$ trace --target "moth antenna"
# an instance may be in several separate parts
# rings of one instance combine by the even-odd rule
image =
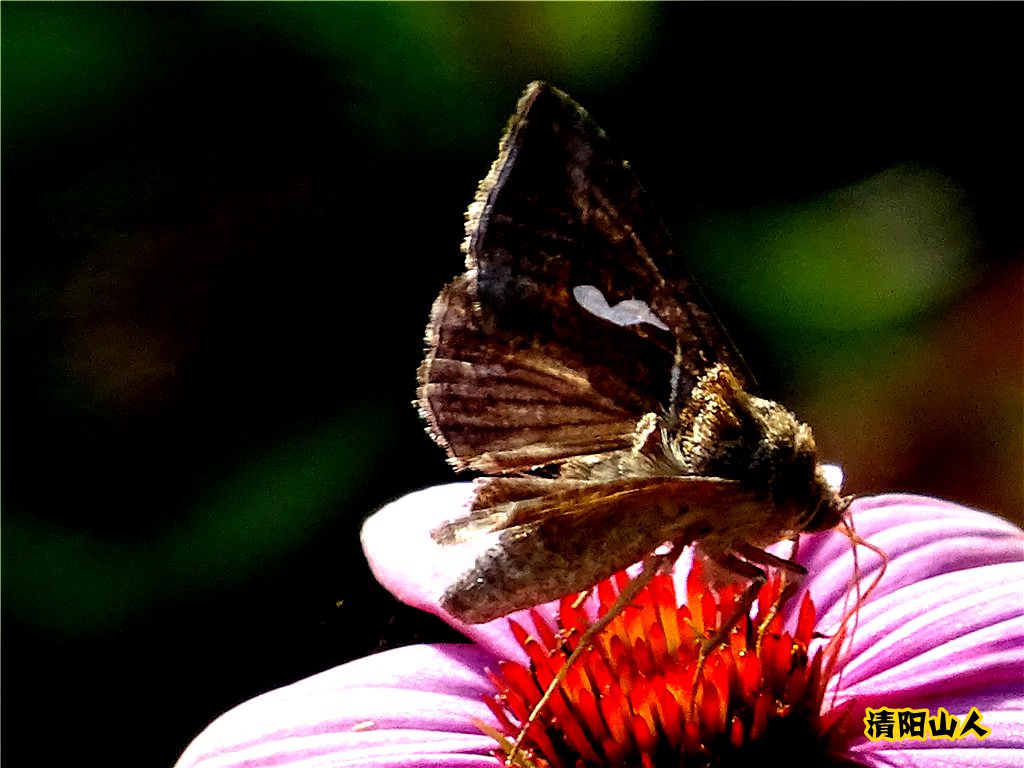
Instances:
[[[640,591],[645,588],[662,568],[676,560],[682,550],[682,545],[674,542],[666,552],[652,555],[644,559],[642,572],[629,581],[609,610],[594,623],[589,626],[581,636],[578,644],[552,680],[522,726],[516,738],[510,747],[505,747],[507,763],[518,766],[523,764],[519,754],[523,742],[531,725],[536,721],[551,698],[564,680],[572,666],[590,646],[595,637],[609,625],[635,598]]]
[[[855,634],[858,627],[860,608],[864,605],[883,577],[888,565],[889,559],[885,551],[857,534],[852,517],[848,512],[841,518],[841,529],[850,542],[853,562],[853,585],[844,598],[844,612],[838,624],[839,629],[826,645],[826,655],[839,655],[841,645],[846,644],[845,652],[849,652],[852,647]],[[860,565],[858,549],[861,545],[880,557],[881,566],[867,589],[862,591]],[[836,698],[841,687],[841,680],[846,664],[840,664],[832,695],[832,706],[835,707]],[[851,594],[855,595],[853,607],[847,607]],[[849,632],[845,631],[846,624],[852,620]]]

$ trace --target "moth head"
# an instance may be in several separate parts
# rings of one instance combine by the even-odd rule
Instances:
[[[803,531],[808,533],[832,529],[840,524],[846,511],[854,497],[841,495],[843,479],[843,472],[840,466],[829,464],[818,464],[815,470],[815,481],[819,491],[816,503],[806,523],[803,527]]]

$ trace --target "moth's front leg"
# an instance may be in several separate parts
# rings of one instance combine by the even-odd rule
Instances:
[[[729,617],[723,617],[723,621],[713,636],[704,642],[703,656],[720,644],[725,642],[730,631],[743,616],[749,616],[749,612],[761,589],[767,581],[767,575],[764,569],[757,566],[773,567],[797,577],[796,581],[787,583],[777,603],[781,604],[797,587],[800,581],[807,573],[805,568],[793,560],[780,557],[746,543],[739,543],[734,552],[704,556],[722,572],[748,580],[750,584],[737,599],[735,609]],[[765,619],[758,628],[758,644],[765,628],[777,612],[778,605],[774,605]],[[794,540],[794,556],[796,542]]]

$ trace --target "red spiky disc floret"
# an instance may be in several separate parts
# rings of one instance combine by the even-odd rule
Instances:
[[[839,760],[828,753],[829,734],[841,713],[821,714],[825,685],[833,673],[840,636],[809,657],[816,611],[808,593],[803,596],[794,633],[784,631],[779,611],[786,598],[781,580],[773,576],[759,591],[754,619],[741,617],[722,642],[701,661],[700,649],[734,613],[743,589],[735,585],[712,591],[698,562],[688,574],[686,602],[678,603],[672,577],[659,574],[599,636],[568,671],[565,680],[527,732],[521,754],[522,762],[542,768],[573,768],[612,765],[660,766],[747,765],[752,759],[779,753],[820,764]],[[511,630],[530,660],[530,667],[504,660],[490,676],[498,692],[485,700],[509,739],[513,739],[594,618],[577,595],[561,600],[557,632],[537,611],[532,612],[533,633],[511,620]],[[607,612],[628,578],[624,572],[597,586],[598,616]],[[503,751],[495,754],[505,763]]]

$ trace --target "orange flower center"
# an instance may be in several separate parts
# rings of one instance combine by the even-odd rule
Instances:
[[[698,562],[688,575],[686,603],[679,605],[671,577],[659,574],[597,638],[567,673],[564,681],[526,733],[521,750],[522,763],[544,768],[617,765],[655,766],[748,765],[754,756],[775,754],[820,765],[828,760],[828,735],[840,714],[820,715],[825,686],[832,673],[839,641],[830,643],[810,660],[808,652],[815,624],[815,608],[808,594],[803,597],[794,633],[785,632],[779,610],[787,598],[781,579],[772,577],[759,592],[754,619],[742,615],[721,643],[703,653],[710,639],[734,616],[742,589],[734,585],[714,592],[705,580]],[[592,621],[582,599],[570,597],[561,601],[557,632],[534,610],[534,634],[510,620],[511,630],[531,661],[530,668],[515,662],[501,661],[497,673],[489,672],[498,692],[486,700],[506,736],[513,739]],[[609,610],[628,577],[623,573],[597,586],[598,616]],[[505,753],[496,753],[504,764]]]

